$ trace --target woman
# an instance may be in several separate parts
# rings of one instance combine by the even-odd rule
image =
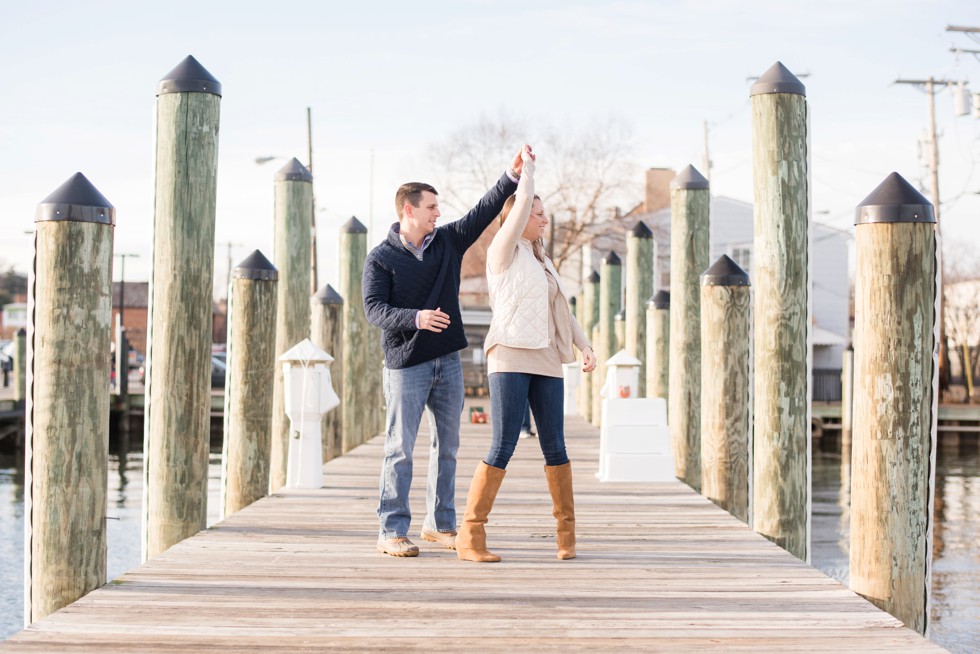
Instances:
[[[583,352],[583,372],[593,371],[596,361],[593,350],[571,312],[557,272],[544,253],[543,236],[548,223],[541,200],[534,193],[534,158],[528,147],[523,153],[523,170],[516,193],[505,204],[500,217],[501,227],[487,251],[487,271],[490,299],[493,315],[485,345],[490,385],[493,439],[488,455],[478,466],[469,489],[464,520],[456,539],[458,559],[482,562],[497,562],[501,558],[486,549],[485,524],[519,438],[527,401],[534,416],[539,441],[545,460],[545,470],[557,522],[558,559],[575,558],[574,507],[571,468],[563,439],[563,364],[575,361],[573,345]]]

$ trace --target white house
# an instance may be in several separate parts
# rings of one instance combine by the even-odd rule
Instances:
[[[840,400],[840,375],[843,353],[850,340],[850,288],[848,251],[849,233],[817,222],[811,222],[809,256],[811,286],[812,320],[811,334],[815,400]],[[593,270],[599,271],[602,259],[611,249],[625,259],[626,234],[641,220],[651,229],[655,242],[655,259],[654,292],[670,289],[670,206],[648,211],[643,204],[613,222],[597,226],[595,235],[578,260],[572,260],[562,270],[563,279],[571,288],[580,289],[581,280]],[[709,212],[710,246],[709,265],[724,254],[729,256],[753,277],[754,219],[751,203],[723,196],[711,196]]]

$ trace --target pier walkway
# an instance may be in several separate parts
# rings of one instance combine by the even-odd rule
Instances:
[[[454,553],[416,538],[423,517],[427,438],[421,435],[416,449],[413,539],[422,549],[419,558],[397,559],[375,553],[377,484],[383,444],[380,437],[325,465],[325,489],[283,492],[262,500],[1,643],[1,652],[277,652],[425,650],[431,652],[760,651],[943,651],[825,575],[788,554],[681,483],[631,484],[597,482],[598,432],[577,416],[567,420],[569,450],[575,470],[579,558],[559,562],[555,557],[554,523],[537,441],[521,440],[490,519],[488,544],[505,559],[496,565],[459,562]],[[490,425],[463,425],[456,501],[461,519],[470,475],[489,444]]]

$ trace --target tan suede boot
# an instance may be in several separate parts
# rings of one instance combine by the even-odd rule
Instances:
[[[486,538],[485,525],[506,471],[489,465],[482,461],[478,465],[469,488],[463,522],[456,537],[456,547],[458,558],[462,560],[480,562],[500,562],[500,557],[486,550]]]
[[[558,551],[557,558],[562,560],[575,558],[576,554],[575,522],[573,490],[571,466],[570,462],[559,466],[544,466],[549,489],[553,500],[553,514],[557,521],[557,539]]]

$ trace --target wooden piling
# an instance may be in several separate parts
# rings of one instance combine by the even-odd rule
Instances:
[[[626,314],[624,309],[620,309],[616,314],[614,318],[614,332],[615,336],[614,343],[612,350],[613,355],[614,354],[625,348],[626,330]]]
[[[701,395],[700,290],[699,276],[709,265],[709,223],[710,195],[708,181],[690,164],[671,181],[670,344],[668,413],[676,476],[700,492],[700,399]]]
[[[895,172],[891,174],[857,207],[856,230],[854,361],[855,390],[854,394],[849,587],[918,632],[925,633],[928,625],[931,570],[938,384],[937,272],[939,268],[933,205]]]
[[[626,249],[625,296],[625,334],[624,347],[628,353],[640,360],[639,383],[639,397],[646,397],[646,380],[648,363],[646,350],[647,334],[646,302],[653,293],[654,240],[652,230],[642,221],[638,221],[627,237]]]
[[[298,159],[294,158],[274,175],[275,199],[275,218],[274,260],[279,276],[275,332],[276,336],[275,355],[276,359],[310,335],[311,233],[310,226],[313,198],[312,175]],[[274,492],[286,484],[290,422],[286,414],[283,373],[282,367],[277,365],[275,369],[272,420],[272,432],[269,491]]]
[[[841,410],[841,437],[842,447],[850,450],[852,443],[853,403],[854,374],[853,370],[854,360],[854,350],[850,344],[844,351],[842,357],[842,387]]]
[[[36,216],[35,257],[30,286],[28,336],[25,459],[25,626],[69,604],[106,582],[106,506],[108,477],[109,389],[114,208],[82,174],[78,172],[38,205]]]
[[[379,360],[372,354],[376,351],[370,340],[379,338],[378,332],[369,325],[363,308],[362,277],[367,251],[367,228],[353,216],[340,230],[339,294],[345,299],[343,306],[344,324],[342,378],[342,394],[343,428],[342,453],[346,453],[375,435],[376,416],[382,405],[378,399],[381,388],[381,374],[383,367],[383,359]]]
[[[614,251],[610,251],[602,261],[599,288],[599,338],[596,344],[598,378],[594,382],[593,393],[598,402],[593,405],[592,423],[598,427],[601,423],[601,398],[599,392],[605,382],[606,372],[606,361],[618,351],[616,347],[615,317],[622,307],[622,263],[620,258]]]
[[[749,520],[749,482],[750,428],[749,418],[750,312],[749,276],[726,255],[722,255],[701,277],[701,374],[702,386],[701,409],[701,470],[702,494],[744,522]]]
[[[313,296],[311,305],[312,317],[312,333],[311,340],[315,346],[331,355],[335,359],[330,366],[331,378],[334,390],[339,398],[343,398],[343,340],[344,300],[331,285],[326,285]],[[328,461],[342,454],[343,448],[343,405],[341,404],[326,414],[322,423],[322,436],[323,460]]]
[[[797,557],[810,561],[810,486],[809,345],[808,212],[807,109],[804,86],[778,61],[751,88],[753,137],[755,306],[754,311],[754,438],[753,528]]]
[[[662,290],[656,293],[647,304],[646,381],[646,397],[652,398],[659,397],[667,400],[669,392],[670,318],[670,295],[668,291]]]
[[[26,330],[22,328],[16,332],[15,341],[15,348],[13,366],[13,374],[14,382],[13,397],[16,402],[24,402],[26,394],[26,373],[27,353]]]
[[[580,309],[580,324],[585,334],[594,345],[594,351],[598,346],[598,339],[593,337],[593,329],[598,323],[598,304],[600,276],[593,269],[584,282],[582,294],[583,298],[582,305]],[[598,372],[582,374],[579,395],[579,405],[581,409],[581,414],[586,420],[591,422],[593,414],[594,395],[598,395],[598,390],[602,385],[596,381]]]
[[[590,420],[594,426],[601,426],[601,414],[602,399],[601,391],[605,380],[598,378],[599,362],[598,347],[601,340],[601,331],[599,323],[597,321],[593,327],[591,335],[591,341],[594,345],[594,351],[596,351],[597,361],[597,365],[593,372],[588,375],[582,375],[585,377],[591,376],[591,415]]]
[[[220,94],[221,84],[190,55],[161,80],[157,88],[155,208],[149,306],[144,447],[144,480],[142,546],[143,561],[153,557],[206,526],[208,459],[210,436],[212,309],[215,209]]]
[[[222,506],[222,520],[268,494],[270,482],[273,398],[268,389],[273,386],[276,372],[276,327],[278,284],[278,270],[258,249],[235,267],[229,293],[227,369],[224,416]]]

